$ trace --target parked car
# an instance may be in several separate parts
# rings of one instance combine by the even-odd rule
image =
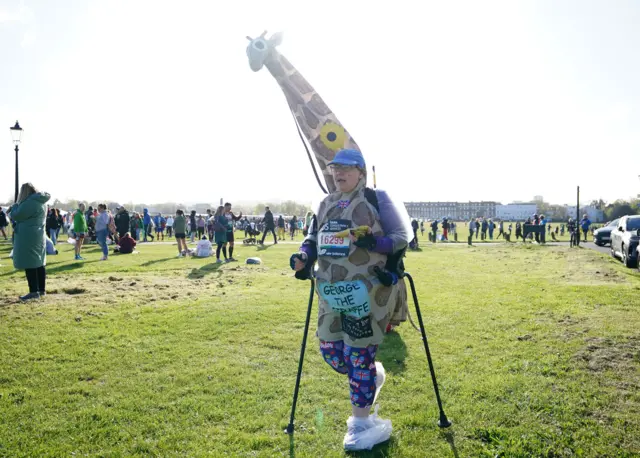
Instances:
[[[638,265],[638,244],[640,240],[640,215],[635,215],[631,216],[625,216],[620,219],[617,225],[611,233],[611,254],[613,257],[620,258],[627,267],[634,267]]]
[[[601,228],[597,229],[593,232],[593,243],[599,246],[603,246],[611,243],[611,234],[612,230],[616,228],[618,223],[620,219],[619,218],[610,222]]]

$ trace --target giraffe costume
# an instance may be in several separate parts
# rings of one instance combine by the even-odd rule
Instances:
[[[282,41],[281,34],[275,34],[266,40],[266,31],[254,39],[247,37],[250,42],[247,51],[251,70],[258,72],[264,65],[276,80],[283,92],[294,117],[301,131],[307,140],[321,169],[325,184],[329,194],[335,193],[337,189],[328,165],[338,151],[344,149],[360,150],[356,142],[342,125],[320,96],[295,67],[276,48]],[[386,318],[387,323],[395,326],[407,320],[408,311],[407,290],[404,279],[400,279],[395,287],[396,291],[386,299],[393,305],[390,316]],[[355,271],[362,270],[362,266],[351,265],[351,275],[356,275]],[[348,266],[341,266],[348,270]]]
[[[366,163],[356,143],[314,89],[286,58],[275,50],[281,39],[278,35],[265,40],[266,32],[249,43],[247,53],[252,70],[257,71],[266,66],[282,89],[301,133],[307,140],[321,169],[329,195],[320,204],[316,218],[298,254],[292,255],[292,268],[297,256],[304,264],[304,270],[298,263],[296,278],[307,279],[316,260],[316,292],[319,298],[318,328],[317,333],[323,358],[336,372],[347,375],[353,414],[347,421],[347,431],[343,444],[346,450],[371,449],[375,444],[389,440],[392,430],[391,421],[378,418],[376,413],[369,415],[370,408],[375,402],[385,378],[384,367],[374,358],[390,322],[405,321],[407,311],[407,296],[405,282],[393,273],[393,281],[382,284],[375,269],[384,269],[390,255],[405,248],[411,231],[407,232],[402,212],[393,211],[393,203],[386,193],[374,192],[376,205],[366,197],[371,196],[366,187]],[[368,226],[368,234],[354,241],[343,233],[358,226]],[[349,192],[340,191],[329,165],[336,167],[335,175],[345,177],[340,186]]]

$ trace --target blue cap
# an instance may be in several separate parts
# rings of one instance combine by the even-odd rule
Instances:
[[[366,169],[366,165],[363,157],[361,152],[357,150],[353,149],[342,149],[336,153],[334,158],[328,165],[336,164],[350,166],[357,166],[363,169]]]

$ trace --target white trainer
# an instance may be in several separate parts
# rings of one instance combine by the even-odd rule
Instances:
[[[348,430],[343,442],[344,449],[348,451],[371,450],[375,445],[389,440],[392,432],[392,428],[391,421],[382,419],[377,416],[377,405],[374,413],[367,418],[358,418],[350,417],[347,421]]]

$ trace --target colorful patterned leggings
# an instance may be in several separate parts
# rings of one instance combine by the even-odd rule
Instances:
[[[335,341],[331,342],[320,340],[320,349],[324,359],[336,372],[343,374],[348,374],[352,405],[361,408],[371,406],[375,395],[376,370],[375,365],[375,357],[377,349],[377,345],[371,345],[366,348],[358,348],[349,346],[342,341]]]

